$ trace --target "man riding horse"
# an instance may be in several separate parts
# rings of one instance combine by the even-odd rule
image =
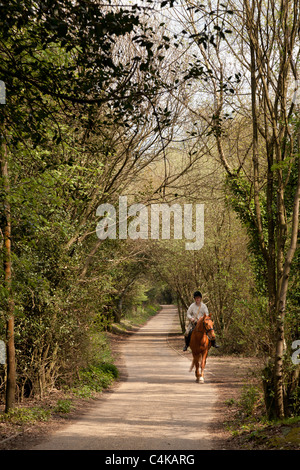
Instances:
[[[188,327],[185,332],[185,345],[182,351],[187,351],[189,345],[192,332],[196,325],[198,320],[205,315],[209,315],[207,307],[202,301],[202,296],[201,292],[197,291],[194,294],[194,298],[195,302],[191,304],[187,311],[187,317],[189,321]],[[211,340],[211,346],[218,348],[221,347],[217,345],[215,339]]]

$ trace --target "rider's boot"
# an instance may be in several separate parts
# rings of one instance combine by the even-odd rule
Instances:
[[[183,351],[187,351],[187,350],[189,346],[191,334],[190,332],[186,337],[185,335],[185,347],[184,345]]]
[[[216,340],[214,339],[212,340],[211,341],[211,345],[216,348],[220,348],[220,346],[216,344]]]

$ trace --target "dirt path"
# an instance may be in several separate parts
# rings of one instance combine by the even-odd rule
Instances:
[[[176,309],[172,306],[164,306],[161,312],[123,343],[121,347],[128,379],[120,382],[117,388],[75,422],[64,427],[32,449],[43,450],[158,450],[197,450],[216,449],[222,447],[222,440],[218,433],[212,433],[212,424],[216,418],[218,393],[215,375],[210,364],[214,361],[208,360],[205,384],[195,383],[193,372],[189,372],[189,355],[180,354],[171,339],[179,333]]]

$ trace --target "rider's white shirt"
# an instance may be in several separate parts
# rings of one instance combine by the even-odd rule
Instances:
[[[197,320],[201,317],[205,315],[209,315],[208,309],[206,305],[202,302],[201,301],[200,307],[200,309],[196,302],[195,302],[191,304],[187,311],[187,318],[190,322],[192,319],[193,318]]]

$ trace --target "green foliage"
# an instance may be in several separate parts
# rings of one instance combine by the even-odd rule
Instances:
[[[28,424],[33,423],[39,421],[48,421],[51,416],[51,410],[46,410],[42,408],[38,407],[27,408],[21,407],[9,411],[8,413],[3,414],[0,418],[0,422],[8,422],[14,424]]]
[[[57,402],[57,403],[53,410],[56,413],[61,413],[66,414],[71,412],[74,407],[72,404],[72,401],[68,399],[59,399]]]
[[[246,416],[251,416],[253,413],[254,409],[257,404],[258,399],[260,396],[260,394],[256,386],[250,385],[246,385],[248,386],[244,386],[239,402],[239,407],[242,413]]]
[[[226,197],[227,204],[235,211],[244,227],[246,228],[249,239],[247,246],[256,277],[256,285],[261,294],[266,295],[267,291],[266,281],[267,279],[267,266],[260,247],[259,236],[256,223],[254,201],[253,189],[250,182],[246,180],[243,176],[236,175],[232,175],[226,177],[226,185],[229,189],[229,193]],[[260,193],[260,203],[262,218],[264,236],[267,241],[268,238],[267,234],[268,216],[266,205],[266,196],[262,190]]]
[[[236,402],[236,400],[232,398],[227,400],[226,399],[225,404],[230,407],[233,406]]]
[[[47,1],[43,2],[8,0],[0,5],[1,77],[7,87],[7,104],[0,108],[1,135],[6,142],[10,185],[9,193],[5,194],[2,178],[0,182],[0,338],[5,338],[5,309],[8,293],[4,286],[2,235],[4,202],[9,200],[12,217],[12,290],[15,308],[15,335],[19,399],[44,394],[53,386],[76,386],[76,393],[84,397],[108,387],[118,375],[102,333],[114,322],[127,321],[140,324],[158,309],[157,302],[167,298],[178,302],[183,331],[187,306],[192,300],[192,292],[199,286],[214,317],[216,331],[226,352],[256,354],[269,352],[271,330],[266,317],[266,264],[261,253],[254,217],[253,187],[248,180],[237,173],[227,180],[227,207],[213,203],[208,209],[205,251],[187,254],[181,242],[151,244],[143,241],[111,240],[100,243],[95,234],[97,205],[106,202],[115,203],[124,191],[149,200],[158,194],[152,181],[145,172],[138,188],[138,177],[149,162],[160,163],[162,150],[166,153],[167,141],[163,131],[169,130],[173,117],[164,93],[171,89],[173,94],[181,82],[173,70],[164,82],[161,72],[164,53],[170,49],[170,39],[166,36],[163,23],[155,29],[140,14],[140,6],[104,7],[96,2]],[[288,340],[299,337],[299,249],[290,275],[291,288],[287,306]],[[290,217],[296,178],[296,161],[287,158],[284,164],[273,165],[275,195],[277,182],[275,176],[278,169],[291,178],[285,193],[286,214]],[[224,39],[223,29],[219,25],[212,30],[205,23],[205,32],[188,37],[206,47]],[[195,59],[181,75],[186,80],[202,79],[207,82],[212,79],[212,71],[204,69],[203,62]],[[259,194],[265,240],[270,216],[266,207],[266,192],[264,187]],[[223,125],[229,116],[224,113],[224,119],[214,114],[211,135],[223,137]],[[233,93],[231,78],[221,85],[224,93]],[[230,206],[238,215],[242,225],[233,217]],[[297,408],[298,396],[295,389],[293,406]],[[208,23],[219,15],[212,11]],[[236,74],[232,81],[238,83],[241,75]],[[250,264],[246,252],[247,245],[251,253]],[[162,148],[158,144],[158,136],[162,137]],[[57,407],[67,408],[67,404],[61,403]],[[233,14],[226,8],[222,14]],[[253,271],[257,282],[254,289]],[[76,382],[77,370],[81,378]]]
[[[136,282],[127,289],[127,278],[135,280],[146,263],[140,255],[118,265],[118,253],[126,258],[128,250],[127,242],[109,241],[99,247],[96,257],[91,254],[97,242],[95,235],[97,205],[108,200],[114,203],[115,193],[131,181],[130,169],[135,174],[136,169],[124,150],[118,148],[117,135],[126,143],[126,131],[135,119],[140,124],[149,117],[142,110],[147,99],[143,93],[152,95],[160,85],[154,64],[149,68],[153,55],[152,28],[141,23],[135,7],[119,10],[101,7],[86,2],[76,5],[67,1],[43,3],[9,1],[0,7],[1,40],[5,46],[1,53],[1,79],[5,81],[7,92],[7,103],[0,111],[0,123],[9,134],[7,142],[10,189],[9,194],[4,194],[2,180],[0,188],[0,208],[6,199],[10,202],[12,218],[12,256],[13,272],[12,285],[15,309],[15,337],[17,360],[18,391],[21,399],[28,396],[43,395],[52,385],[65,382],[71,385],[77,368],[83,368],[89,363],[94,331],[107,330],[114,319],[126,314],[146,299],[143,287]],[[112,50],[123,37],[138,45],[143,58],[121,57],[112,60]],[[0,253],[0,336],[5,338],[5,304],[8,292],[3,285],[3,249]],[[134,151],[131,135],[129,136],[130,152]],[[121,295],[124,302],[123,312],[119,307]],[[142,75],[147,74],[147,80],[140,80],[139,69]],[[161,41],[161,53],[168,40]],[[0,226],[2,230],[3,219],[1,215]],[[138,137],[136,145],[141,145]]]
[[[156,155],[161,159],[156,136],[170,126],[171,112],[164,97],[160,100],[158,92],[171,88],[175,90],[179,83],[163,82],[160,72],[164,53],[171,47],[162,22],[155,30],[140,14],[139,5],[117,8],[89,2],[51,1],[42,2],[9,0],[0,6],[0,39],[2,44],[0,74],[7,91],[7,104],[0,109],[1,134],[6,141],[10,186],[9,193],[5,194],[2,179],[0,183],[0,209],[7,200],[11,204],[12,227],[12,291],[14,303],[18,387],[19,399],[44,394],[54,385],[73,384],[77,370],[82,370],[83,387],[104,387],[114,378],[114,373],[88,364],[101,364],[106,360],[107,350],[102,346],[96,359],[94,350],[103,330],[108,330],[113,321],[119,321],[134,312],[140,313],[135,321],[143,321],[149,314],[147,293],[152,287],[147,271],[150,249],[147,244],[134,248],[128,241],[108,240],[97,247],[98,241],[95,236],[96,208],[102,202],[115,202],[120,194],[134,181],[141,168]],[[5,308],[8,292],[3,285],[3,250],[0,246],[0,336],[5,337]],[[0,215],[1,231],[5,219]],[[153,149],[148,145],[153,135]]]
[[[6,107],[7,112],[21,132],[26,134],[36,145],[48,143],[49,136],[44,132],[46,123],[52,131],[52,142],[58,146],[63,138],[60,127],[54,118],[58,110],[57,104],[64,102],[64,112],[69,116],[73,116],[75,111],[89,133],[93,130],[93,122],[96,117],[95,108],[108,104],[105,126],[118,122],[125,122],[145,118],[138,105],[146,101],[144,96],[152,96],[159,87],[159,75],[152,59],[155,47],[154,34],[152,27],[140,21],[140,17],[136,6],[120,8],[104,8],[96,3],[85,1],[75,3],[67,1],[46,1],[41,4],[35,1],[26,1],[21,4],[15,0],[9,0],[0,7],[0,39],[5,45],[1,53],[1,78],[5,81],[9,98]],[[122,53],[113,54],[115,47],[124,38],[128,38],[140,53],[125,60]],[[169,37],[161,41],[161,54],[169,45]],[[139,74],[147,72],[147,79],[143,83],[139,79]],[[21,136],[12,135],[13,142],[17,142]]]
[[[86,395],[88,391],[93,392],[100,392],[104,389],[108,388],[114,380],[118,377],[119,373],[117,368],[114,364],[108,363],[101,363],[99,364],[91,364],[87,367],[79,371],[79,378],[77,382],[75,382],[75,389],[83,390]]]
[[[224,352],[244,354],[253,356],[271,354],[272,340],[272,332],[270,332],[267,304],[266,298],[257,294],[254,289],[252,298],[238,298],[234,303],[234,312],[230,329],[223,337]]]
[[[287,346],[283,360],[284,361],[283,368],[284,397],[284,403],[285,413],[287,417],[295,417],[300,415],[300,378],[297,372],[298,366],[293,364],[291,360],[292,351],[290,346]],[[264,394],[267,419],[273,420],[277,418],[276,411],[274,405],[275,396],[274,391],[274,367],[274,361],[269,360],[262,372],[262,381],[264,389]]]
[[[290,404],[290,409],[292,416],[300,416],[300,385],[298,384],[291,393],[289,398]]]
[[[135,308],[132,308],[131,312],[126,315],[126,322],[135,326],[140,326],[144,324],[150,318],[157,313],[161,306],[157,304],[153,305],[148,303],[146,303],[142,306],[135,306]]]

